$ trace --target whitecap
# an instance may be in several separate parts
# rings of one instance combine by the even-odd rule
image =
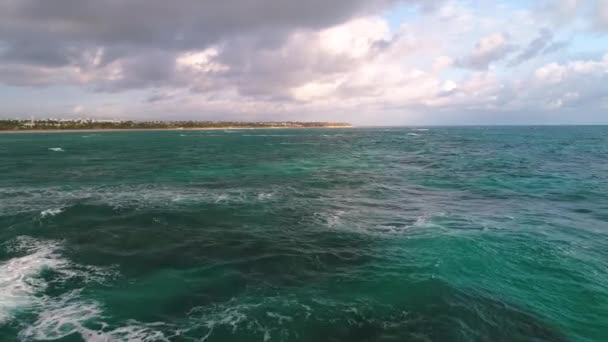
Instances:
[[[419,134],[413,133],[408,133],[409,136],[416,136]]]
[[[104,337],[106,339],[98,339],[96,340],[84,338],[86,342],[117,341],[123,341],[128,342],[132,341],[145,342],[168,342],[169,340],[162,331],[155,329],[155,327],[166,325],[162,322],[156,323],[149,323],[145,324],[133,320],[128,322],[126,326],[117,328],[107,332],[97,332],[98,336]]]
[[[126,325],[111,329],[102,321],[103,317],[101,306],[96,301],[82,299],[82,289],[71,291],[55,298],[42,294],[49,284],[39,276],[46,270],[51,270],[57,274],[59,282],[80,277],[85,283],[92,282],[100,283],[117,275],[113,270],[99,267],[75,264],[61,256],[62,245],[58,241],[40,240],[23,236],[4,244],[8,252],[26,255],[13,258],[0,264],[0,324],[10,321],[20,312],[31,312],[37,314],[37,319],[19,332],[19,339],[24,340],[56,340],[78,333],[86,342],[129,341],[151,342],[156,341],[170,341],[156,327],[165,323],[140,323],[136,321],[127,321]],[[86,327],[89,322],[102,327],[98,331]]]
[[[258,200],[262,201],[267,200],[273,197],[275,195],[272,193],[259,193],[257,196]]]
[[[308,143],[304,142],[300,143],[281,142],[280,145],[318,145],[318,143]]]
[[[64,150],[62,148],[58,147],[53,147],[48,149],[51,151],[58,152],[64,152]]]
[[[45,298],[40,305],[41,310],[36,321],[19,332],[19,338],[26,340],[54,340],[63,338],[78,332],[84,337],[85,341],[103,341],[97,333],[88,329],[83,326],[86,322],[96,319],[101,316],[101,310],[97,304],[93,302],[85,302],[80,299],[80,291],[76,290],[56,299]]]
[[[215,200],[215,203],[225,202],[229,200],[230,199],[229,195],[225,194],[221,194],[217,196]]]
[[[429,216],[427,215],[422,215],[417,218],[414,224],[414,226],[418,227],[425,226],[428,222]]]
[[[44,309],[39,314],[37,320],[19,333],[19,337],[24,340],[54,340],[61,339],[77,333],[85,342],[134,341],[143,342],[170,341],[162,332],[154,328],[165,323],[155,323],[145,324],[133,320],[127,321],[125,326],[120,327],[110,330],[107,324],[102,321],[103,312],[99,304],[94,301],[82,299],[80,291],[75,290],[55,300],[48,300],[43,304]],[[98,331],[86,327],[87,323],[95,323],[102,326]]]
[[[225,307],[224,305],[205,307],[196,307],[189,312],[189,316],[192,318],[196,325],[200,325],[208,329],[207,334],[199,341],[205,341],[212,335],[215,328],[220,326],[229,327],[233,333],[236,332],[240,325],[244,325],[248,318],[246,313],[253,308],[258,307],[260,304],[237,304],[239,305]]]
[[[41,218],[43,218],[55,216],[63,212],[63,208],[55,208],[53,209],[49,209],[43,210],[40,214]]]
[[[0,265],[0,324],[12,318],[16,311],[38,305],[37,300],[36,293],[45,289],[47,284],[38,277],[43,270],[50,269],[59,270],[65,268],[69,263],[58,254],[59,245],[55,242],[45,241],[40,241],[27,237],[18,237],[9,247],[10,250],[29,253],[24,256],[13,258],[1,264]]]
[[[42,294],[49,284],[40,276],[44,270],[52,270],[57,275],[57,281],[66,281],[70,279],[79,279],[86,283],[92,282],[101,283],[116,276],[116,271],[112,269],[93,266],[74,264],[65,258],[60,253],[62,246],[59,242],[50,240],[40,240],[29,237],[21,236],[5,244],[5,248],[12,253],[25,255],[13,258],[0,264],[0,324],[10,320],[19,312],[35,310],[47,311],[58,307],[54,300]]]
[[[74,290],[58,298],[47,298],[41,305],[42,309],[38,315],[37,320],[19,332],[19,337],[24,340],[54,340],[61,339],[74,334],[80,335],[85,342],[130,341],[148,342],[157,341],[169,341],[162,332],[155,328],[166,323],[143,323],[133,320],[126,321],[126,325],[110,330],[107,324],[102,321],[103,313],[100,305],[96,301],[82,299],[81,290]],[[102,326],[98,331],[85,327],[89,323],[94,323]]]
[[[343,215],[347,213],[342,210],[336,210],[329,212],[322,212],[314,213],[315,220],[316,220],[323,225],[330,228],[334,228],[338,227],[343,226]]]
[[[244,134],[241,136],[250,137],[279,137],[290,136],[294,136],[291,134]]]
[[[269,317],[277,320],[278,324],[280,324],[280,325],[286,322],[290,322],[293,321],[293,317],[284,315],[277,313],[268,311],[267,313],[266,311],[267,316]]]

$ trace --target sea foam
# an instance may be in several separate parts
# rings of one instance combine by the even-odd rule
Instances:
[[[63,212],[63,208],[55,208],[53,209],[49,209],[43,210],[40,214],[41,218],[45,218],[55,216]]]
[[[57,253],[59,246],[56,242],[42,241],[37,240],[27,237],[18,237],[9,247],[9,249],[27,253],[26,255],[8,260],[0,265],[0,324],[12,318],[16,311],[32,307],[38,305],[38,299],[35,295],[46,288],[46,283],[38,277],[43,270],[50,269],[59,270],[65,268],[68,262]]]
[[[46,296],[43,291],[50,285],[40,276],[44,271],[49,270],[55,273],[58,282],[79,279],[86,283],[90,282],[101,283],[116,276],[115,272],[109,269],[72,263],[61,255],[62,244],[58,241],[34,239],[30,237],[22,236],[4,244],[4,248],[10,253],[20,255],[0,264],[0,326],[12,320],[21,312],[36,313],[38,318],[19,332],[19,339],[24,340],[52,340],[61,339],[74,334],[80,335],[83,340],[88,342],[131,341],[151,342],[156,341],[170,341],[156,327],[165,323],[142,323],[135,321],[127,321],[125,325],[109,329],[107,324],[103,322],[102,306],[95,301],[84,299],[82,295],[82,289],[73,290],[62,295],[54,297]],[[90,322],[102,327],[97,330],[86,327]]]
[[[58,147],[53,147],[48,149],[51,151],[58,152],[64,152],[64,150],[62,148]]]
[[[73,263],[61,255],[62,244],[57,241],[36,239],[29,237],[21,236],[4,245],[8,252],[20,255],[0,264],[0,324],[13,320],[20,312],[38,313],[38,320],[20,333],[25,340],[35,340],[54,339],[69,335],[69,331],[75,331],[80,328],[81,323],[98,316],[100,312],[98,305],[92,302],[85,302],[80,299],[80,290],[75,290],[56,298],[47,296],[43,293],[50,284],[40,276],[45,271],[52,271],[54,275],[54,281],[62,282],[80,280],[85,284],[93,282],[101,283],[116,276],[116,272],[110,269]]]
[[[19,333],[19,337],[24,340],[55,340],[64,338],[71,335],[78,334],[85,342],[134,341],[142,342],[163,341],[169,341],[161,331],[154,328],[165,323],[158,323],[145,324],[133,320],[126,322],[126,325],[113,329],[109,329],[107,324],[102,321],[103,313],[100,305],[94,301],[82,299],[80,291],[76,290],[69,293],[57,299],[44,301],[43,310],[39,313],[38,318],[34,323],[28,326]],[[97,330],[88,328],[87,324],[93,322],[103,327]]]

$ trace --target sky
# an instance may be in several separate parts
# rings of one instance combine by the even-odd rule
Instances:
[[[339,121],[362,125],[435,125],[608,124],[608,0],[329,0],[44,0],[4,0],[0,2],[0,118],[43,118],[48,117],[146,120]]]

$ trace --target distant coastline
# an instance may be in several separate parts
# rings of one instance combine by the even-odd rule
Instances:
[[[152,122],[118,121],[72,120],[0,120],[0,133],[45,133],[68,132],[100,132],[133,131],[183,131],[206,130],[240,130],[263,129],[292,129],[323,128],[352,128],[352,124],[344,123],[320,122],[201,122],[191,121],[169,122]]]

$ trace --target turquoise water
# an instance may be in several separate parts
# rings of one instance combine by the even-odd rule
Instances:
[[[0,341],[604,341],[608,339],[608,127],[551,127],[473,128],[417,128],[68,133],[0,135]]]

